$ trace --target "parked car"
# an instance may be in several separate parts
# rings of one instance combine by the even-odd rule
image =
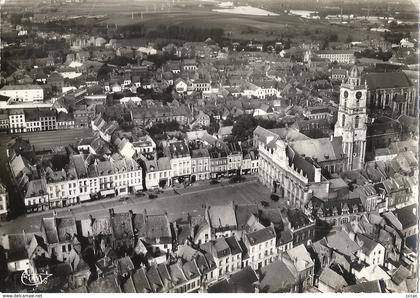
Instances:
[[[125,201],[129,199],[128,197],[121,197],[120,196],[119,201]]]
[[[215,184],[219,184],[220,182],[219,181],[215,179],[211,179],[210,182],[210,184],[214,185]]]
[[[138,192],[137,191],[136,196],[141,197],[145,196],[146,195],[142,192]]]
[[[159,195],[155,194],[151,193],[153,194],[149,194],[149,199],[154,199],[158,197],[158,196]]]

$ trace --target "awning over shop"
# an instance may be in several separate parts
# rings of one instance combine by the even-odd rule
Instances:
[[[101,191],[101,195],[103,196],[112,195],[110,194],[115,195],[115,190],[113,189],[109,189],[111,190],[105,190]]]
[[[82,194],[84,195],[79,195],[80,202],[81,201],[86,201],[91,200],[91,198],[89,194]]]
[[[134,185],[133,188],[133,190],[137,192],[138,191],[142,191],[143,190],[143,186],[141,185]]]

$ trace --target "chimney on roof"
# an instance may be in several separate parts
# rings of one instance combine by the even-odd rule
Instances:
[[[143,213],[146,215],[147,215],[147,210],[145,208]]]

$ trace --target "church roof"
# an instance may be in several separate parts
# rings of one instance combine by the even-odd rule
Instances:
[[[402,88],[411,87],[412,84],[405,73],[401,72],[378,72],[376,73],[366,73],[362,78],[362,82],[366,81],[369,89],[379,89],[383,88],[387,89],[392,88]]]

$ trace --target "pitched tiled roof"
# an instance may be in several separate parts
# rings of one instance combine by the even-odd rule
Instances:
[[[111,221],[109,217],[105,217],[103,218],[97,218],[93,219],[92,228],[93,237],[94,236],[98,236],[99,234],[106,235],[110,235],[112,234]]]
[[[145,237],[149,240],[159,239],[160,243],[165,243],[167,244],[172,243],[172,237],[169,220],[165,214],[159,215],[147,215],[146,218]]]
[[[10,262],[27,259],[28,257],[28,252],[26,248],[28,242],[25,234],[11,234],[7,235],[8,244],[8,248],[7,261]]]
[[[131,277],[133,281],[133,283],[137,293],[148,293],[152,292],[152,288],[150,285],[149,281],[143,268],[140,268],[133,273]]]
[[[134,236],[134,232],[133,230],[131,217],[131,213],[127,212],[123,213],[116,213],[112,216],[111,217],[111,225],[113,233],[114,238],[117,239],[121,239],[130,238]]]
[[[77,234],[76,224],[75,219],[74,217],[66,217],[64,218],[58,218],[56,219],[57,225],[58,237],[60,242],[66,241],[71,239],[73,236]]]
[[[250,244],[254,246],[260,243],[262,243],[271,239],[275,239],[276,238],[276,234],[273,228],[271,227],[266,227],[266,228],[253,232],[246,234],[246,236]]]
[[[182,268],[179,263],[176,263],[169,266],[169,272],[171,276],[171,279],[175,285],[177,285],[186,282],[187,280],[182,269]]]
[[[315,178],[315,168],[313,164],[298,154],[289,146],[287,146],[286,149],[286,154],[289,160],[289,166],[293,168],[297,171],[302,173],[305,177],[307,177],[310,182],[313,182]]]
[[[379,72],[375,73],[367,73],[362,76],[362,82],[366,81],[369,89],[378,89],[387,88],[385,89],[392,88],[400,88],[411,87],[412,84],[404,72]]]
[[[286,253],[294,263],[295,268],[299,271],[302,271],[311,267],[315,265],[309,253],[303,244],[301,244],[297,246],[290,249],[286,251]]]
[[[42,221],[42,225],[44,229],[45,233],[46,241],[48,244],[52,244],[57,243],[59,242],[59,238],[57,229],[56,222],[55,218],[43,218]]]
[[[233,207],[231,203],[224,205],[213,205],[208,208],[208,211],[211,227],[214,228],[229,226],[230,227],[236,227],[237,225],[234,208]]]
[[[155,291],[163,287],[163,282],[161,278],[160,277],[158,270],[156,266],[151,266],[147,271],[147,273],[146,274],[151,286],[154,290]]]
[[[238,242],[235,237],[236,236],[233,236],[225,238],[226,243],[228,244],[231,251],[231,254],[234,255],[242,252],[242,250]]]
[[[406,229],[413,226],[417,225],[418,221],[417,216],[415,215],[417,211],[417,204],[413,204],[399,209],[397,209],[393,212],[401,223],[403,229]]]
[[[112,274],[98,279],[89,284],[88,287],[89,293],[117,293],[121,292],[116,279],[115,275]]]
[[[342,231],[333,231],[333,232],[329,234],[326,236],[327,244],[330,247],[345,255],[349,256],[353,256],[356,251],[360,250],[360,246],[352,240],[350,238],[346,232]]]
[[[352,293],[384,293],[384,292],[379,280],[374,281],[366,282],[348,286],[343,288],[343,292]]]
[[[292,287],[296,285],[298,281],[296,277],[294,272],[286,265],[285,261],[279,260],[261,268],[262,276],[260,283],[260,288],[262,292],[277,293],[283,290],[287,290]]]
[[[241,229],[245,227],[251,214],[256,215],[258,215],[258,206],[255,204],[249,204],[247,205],[236,205],[235,207],[235,211],[238,228],[242,228]]]
[[[319,279],[319,281],[327,285],[337,291],[341,290],[344,287],[348,285],[344,278],[333,270],[327,267],[321,272]]]
[[[369,255],[375,248],[379,243],[362,234],[357,234],[356,238],[356,242],[358,243],[365,255]]]
[[[134,270],[134,266],[132,261],[130,257],[126,256],[126,257],[121,258],[116,261],[117,265],[116,266],[119,275],[123,275],[131,273],[132,270]]]
[[[342,148],[342,144],[341,138],[333,138],[332,142],[329,138],[320,138],[318,139],[313,139],[307,140],[295,141],[290,144],[297,153],[305,156],[315,158],[319,162],[332,160],[339,159],[343,158],[344,154]]]

